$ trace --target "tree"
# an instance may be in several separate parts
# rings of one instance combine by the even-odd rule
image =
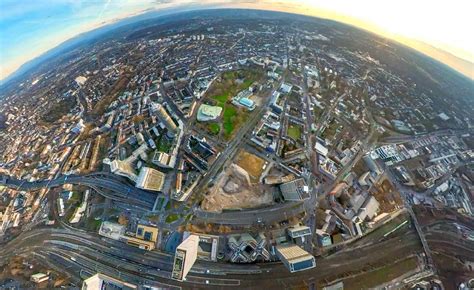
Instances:
[[[118,223],[121,225],[125,225],[124,226],[128,225],[129,221],[127,216],[122,214],[121,214],[118,219]]]

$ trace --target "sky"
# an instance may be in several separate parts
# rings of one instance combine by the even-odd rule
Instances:
[[[0,79],[4,79],[23,64],[65,41],[79,34],[112,22],[149,11],[170,8],[187,8],[191,6],[196,8],[223,7],[264,9],[304,14],[331,19],[360,27],[365,29],[399,41],[432,56],[474,79],[474,38],[472,34],[474,11],[474,0],[383,0],[246,0],[20,0],[0,0]]]

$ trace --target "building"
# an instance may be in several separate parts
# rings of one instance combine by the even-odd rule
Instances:
[[[277,91],[275,91],[272,95],[272,97],[270,105],[271,109],[277,114],[281,114],[283,111],[283,103],[280,97],[282,95]]]
[[[122,290],[139,289],[136,285],[116,279],[106,275],[99,273],[83,281],[82,290],[96,290],[101,289],[99,290],[115,289],[113,290],[122,289]]]
[[[363,159],[365,163],[372,173],[373,172],[377,174],[377,175],[381,173],[381,169],[380,168],[376,162],[370,155],[371,154],[367,154],[363,156]]]
[[[126,230],[125,226],[121,225],[120,224],[107,221],[103,221],[105,222],[102,222],[99,231],[99,235],[112,239],[116,240],[120,240],[124,235]]]
[[[363,174],[359,177],[358,182],[360,186],[369,186],[369,187],[373,184],[374,180],[373,179],[370,171],[367,172]]]
[[[149,251],[153,250],[156,246],[156,242],[158,238],[158,228],[139,224],[136,231],[135,237],[128,236],[124,236],[125,240],[126,240],[127,244]]]
[[[379,203],[375,198],[374,196],[370,196],[364,203],[358,214],[359,220],[363,221],[367,219],[371,220],[376,214],[379,208]]]
[[[324,231],[320,229],[316,229],[316,235],[319,248],[320,247],[324,247],[332,245],[332,240],[330,235]]]
[[[299,226],[295,226],[293,227],[287,228],[288,235],[293,239],[303,238],[304,237],[312,234],[311,231],[311,230],[308,226],[304,226],[300,225]]]
[[[314,268],[316,264],[314,256],[304,250],[298,246],[293,244],[288,245],[281,245],[276,247],[276,251],[277,255],[290,272],[292,273],[309,269]]]
[[[303,178],[302,178],[287,182],[280,185],[280,189],[282,193],[285,200],[288,201],[299,201],[307,199],[310,197],[309,193],[309,189],[305,182]]]
[[[266,248],[267,241],[263,233],[259,233],[255,238],[251,235],[247,233],[243,233],[229,236],[228,242],[228,246],[232,252],[230,260],[233,263],[252,263],[258,260],[268,261],[271,257],[270,254]]]
[[[75,80],[76,84],[80,86],[84,85],[87,80],[87,78],[83,76],[79,76],[75,78]]]
[[[243,106],[249,110],[254,110],[255,108],[255,102],[248,98],[242,98],[239,100],[239,104]]]
[[[293,86],[290,84],[282,83],[281,88],[280,86],[280,91],[283,93],[287,94],[288,93],[292,90]]]
[[[320,154],[322,155],[327,158],[328,150],[324,145],[319,142],[316,142],[315,149],[319,155]]]
[[[203,122],[218,119],[221,114],[223,109],[221,107],[217,106],[212,106],[204,104],[203,104],[198,108],[197,119],[198,121]]]
[[[176,124],[168,113],[163,105],[155,103],[151,103],[151,111],[157,115],[159,119],[167,129],[168,131],[167,133],[168,137],[173,137],[176,133],[178,128]]]
[[[37,273],[33,275],[31,275],[30,280],[31,281],[37,284],[44,282],[48,280],[49,280],[49,275],[42,273]]]
[[[184,232],[183,237],[183,239],[185,239],[191,235],[198,235],[199,237],[199,242],[197,255],[197,259],[209,261],[217,261],[217,256],[219,240],[219,236],[210,235],[206,234],[201,234],[186,232]]]
[[[147,167],[142,167],[137,179],[136,183],[136,187],[147,190],[156,191],[161,191],[162,188],[164,183],[165,178],[165,174],[157,170]]]
[[[132,163],[125,161],[115,160],[110,163],[111,172],[118,175],[126,177],[133,181],[137,181],[137,176],[135,170],[131,164]]]
[[[237,106],[243,107],[250,111],[254,110],[256,107],[256,105],[254,101],[250,99],[253,93],[250,89],[247,89],[240,92],[234,97],[232,99],[232,103]]]
[[[155,249],[156,245],[155,246],[155,242],[147,241],[134,237],[129,236],[125,236],[125,239],[127,244],[141,249],[144,250],[150,251]]]
[[[136,237],[146,241],[149,241],[156,242],[158,238],[158,228],[140,224],[137,226]]]
[[[199,243],[199,236],[195,235],[191,235],[183,241],[176,249],[174,262],[172,274],[172,278],[179,281],[183,281],[188,273],[192,267],[197,258],[198,247]]]

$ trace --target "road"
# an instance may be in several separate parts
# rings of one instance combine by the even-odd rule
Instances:
[[[6,176],[0,176],[0,184],[18,190],[37,190],[43,188],[50,188],[69,184],[84,185],[96,190],[97,192],[105,197],[115,201],[130,203],[144,208],[150,210],[152,209],[157,196],[158,195],[135,187],[120,177],[109,173],[101,172],[91,174],[82,176],[74,175],[65,175],[55,179],[30,182]]]
[[[316,268],[306,271],[291,274],[282,263],[246,264],[229,264],[201,261],[197,261],[193,267],[185,282],[178,282],[170,279],[173,260],[173,255],[153,251],[149,252],[129,246],[122,242],[99,237],[95,234],[59,228],[38,228],[25,233],[6,244],[0,246],[0,264],[8,262],[8,258],[22,254],[30,259],[33,255],[40,260],[48,260],[48,263],[55,265],[73,277],[73,281],[78,281],[97,272],[103,273],[133,283],[151,285],[157,287],[178,288],[183,287],[203,288],[209,286],[220,289],[236,288],[257,289],[264,287],[271,289],[278,289],[307,285],[319,281],[327,283],[356,269],[366,269],[366,265],[388,264],[395,257],[412,253],[419,253],[420,245],[415,233],[411,232],[403,234],[381,242],[371,243],[353,250],[348,249],[325,258],[318,259]]]

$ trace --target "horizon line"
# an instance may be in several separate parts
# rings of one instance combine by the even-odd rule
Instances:
[[[353,27],[389,40],[413,50],[437,61],[472,81],[474,81],[474,62],[444,49],[428,43],[415,39],[391,33],[385,32],[381,29],[376,27],[370,28],[365,26],[371,26],[360,19],[353,19],[354,22],[359,22],[359,24],[337,19],[338,17],[347,18],[353,18],[341,15],[337,17],[329,17],[307,13],[302,13],[275,8],[247,7],[235,6],[231,4],[214,4],[212,5],[192,5],[187,9],[179,10],[184,7],[180,5],[172,7],[160,8],[148,8],[137,12],[131,13],[121,18],[114,18],[108,21],[101,22],[100,24],[91,28],[80,32],[60,42],[56,45],[48,49],[25,61],[15,69],[0,79],[0,84],[3,85],[8,82],[10,77],[14,75],[25,65],[41,57],[63,45],[69,41],[75,38],[86,35],[95,31],[111,25],[119,25],[120,23],[149,13],[170,12],[167,14],[151,16],[147,19],[161,18],[167,15],[220,9],[225,10],[249,10],[275,12],[297,15],[319,19],[333,21],[337,23]],[[466,70],[459,67],[455,62],[464,62],[468,65],[470,65],[470,69]],[[141,21],[146,19],[138,19],[127,24],[130,24]],[[445,54],[441,57],[435,57],[440,54]],[[35,68],[30,68],[26,73]],[[331,12],[332,14],[337,15],[337,13]],[[445,58],[451,58],[451,60]]]

